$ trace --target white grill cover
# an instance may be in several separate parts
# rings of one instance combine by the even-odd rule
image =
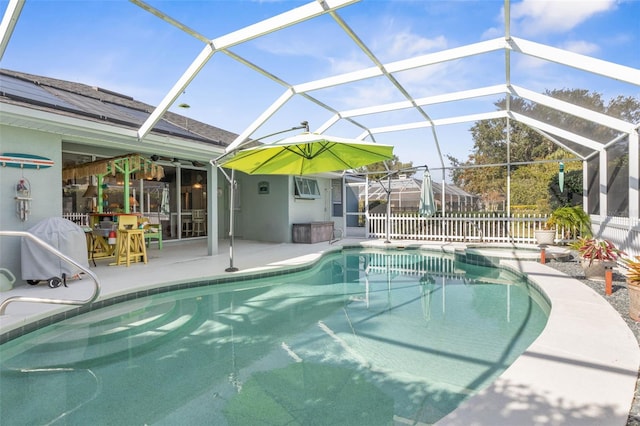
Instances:
[[[26,231],[39,238],[83,266],[89,268],[86,238],[83,228],[71,221],[58,217],[52,217],[41,221]],[[53,277],[62,277],[63,272],[69,278],[82,271],[80,269],[58,257],[28,238],[22,238],[21,253],[22,280],[46,280]]]

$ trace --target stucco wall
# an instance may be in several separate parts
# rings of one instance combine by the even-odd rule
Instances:
[[[275,242],[292,242],[292,224],[330,220],[330,179],[317,179],[321,195],[321,199],[309,200],[295,199],[293,181],[292,176],[254,176],[241,174],[236,177],[239,184],[240,209],[235,211],[235,236],[239,238],[245,238],[258,241]],[[268,194],[259,192],[260,182],[266,182],[268,186]]]
[[[295,223],[305,223],[331,220],[331,179],[317,178],[317,181],[321,197],[317,199],[297,199],[294,195],[294,185],[293,180],[290,176],[289,181],[289,205],[290,219],[287,242],[292,242],[292,225]]]
[[[235,211],[238,224],[235,235],[252,240],[272,242],[281,242],[290,241],[288,222],[287,199],[288,188],[287,183],[289,178],[285,176],[260,176],[242,175],[239,179],[241,203],[240,209]],[[268,186],[268,193],[259,193],[259,182],[266,182]]]
[[[43,219],[53,216],[60,216],[62,212],[62,193],[60,189],[61,175],[61,141],[59,136],[32,130],[19,129],[14,127],[0,126],[0,152],[38,155],[51,159],[55,163],[53,167],[38,170],[34,169],[23,169],[12,167],[0,167],[0,230],[26,231]],[[18,280],[16,285],[28,285],[21,280],[20,257],[20,237],[0,237],[0,267],[10,269]],[[22,177],[27,178],[31,186],[31,213],[26,222],[22,222],[16,215],[16,204],[14,200],[16,193],[16,186]]]

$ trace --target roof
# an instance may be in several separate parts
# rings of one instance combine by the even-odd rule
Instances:
[[[149,117],[155,107],[136,100],[129,96],[98,87],[10,70],[0,69],[0,102],[21,105],[26,107],[96,122],[107,123],[137,130]],[[224,147],[236,138],[237,134],[167,111],[151,130],[155,133],[175,136]]]

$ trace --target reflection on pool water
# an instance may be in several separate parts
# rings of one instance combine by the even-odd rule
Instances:
[[[119,304],[60,322],[1,345],[0,424],[154,424],[163,425],[186,424],[349,424],[434,423],[455,408],[465,399],[494,380],[532,343],[545,326],[550,306],[522,277],[504,270],[460,263],[452,256],[409,250],[349,250],[326,255],[315,267],[303,272],[170,292]]]

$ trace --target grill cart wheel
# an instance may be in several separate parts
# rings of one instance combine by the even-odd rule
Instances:
[[[48,279],[48,284],[50,288],[55,288],[59,287],[62,283],[62,279],[61,279],[57,277],[53,277]]]

